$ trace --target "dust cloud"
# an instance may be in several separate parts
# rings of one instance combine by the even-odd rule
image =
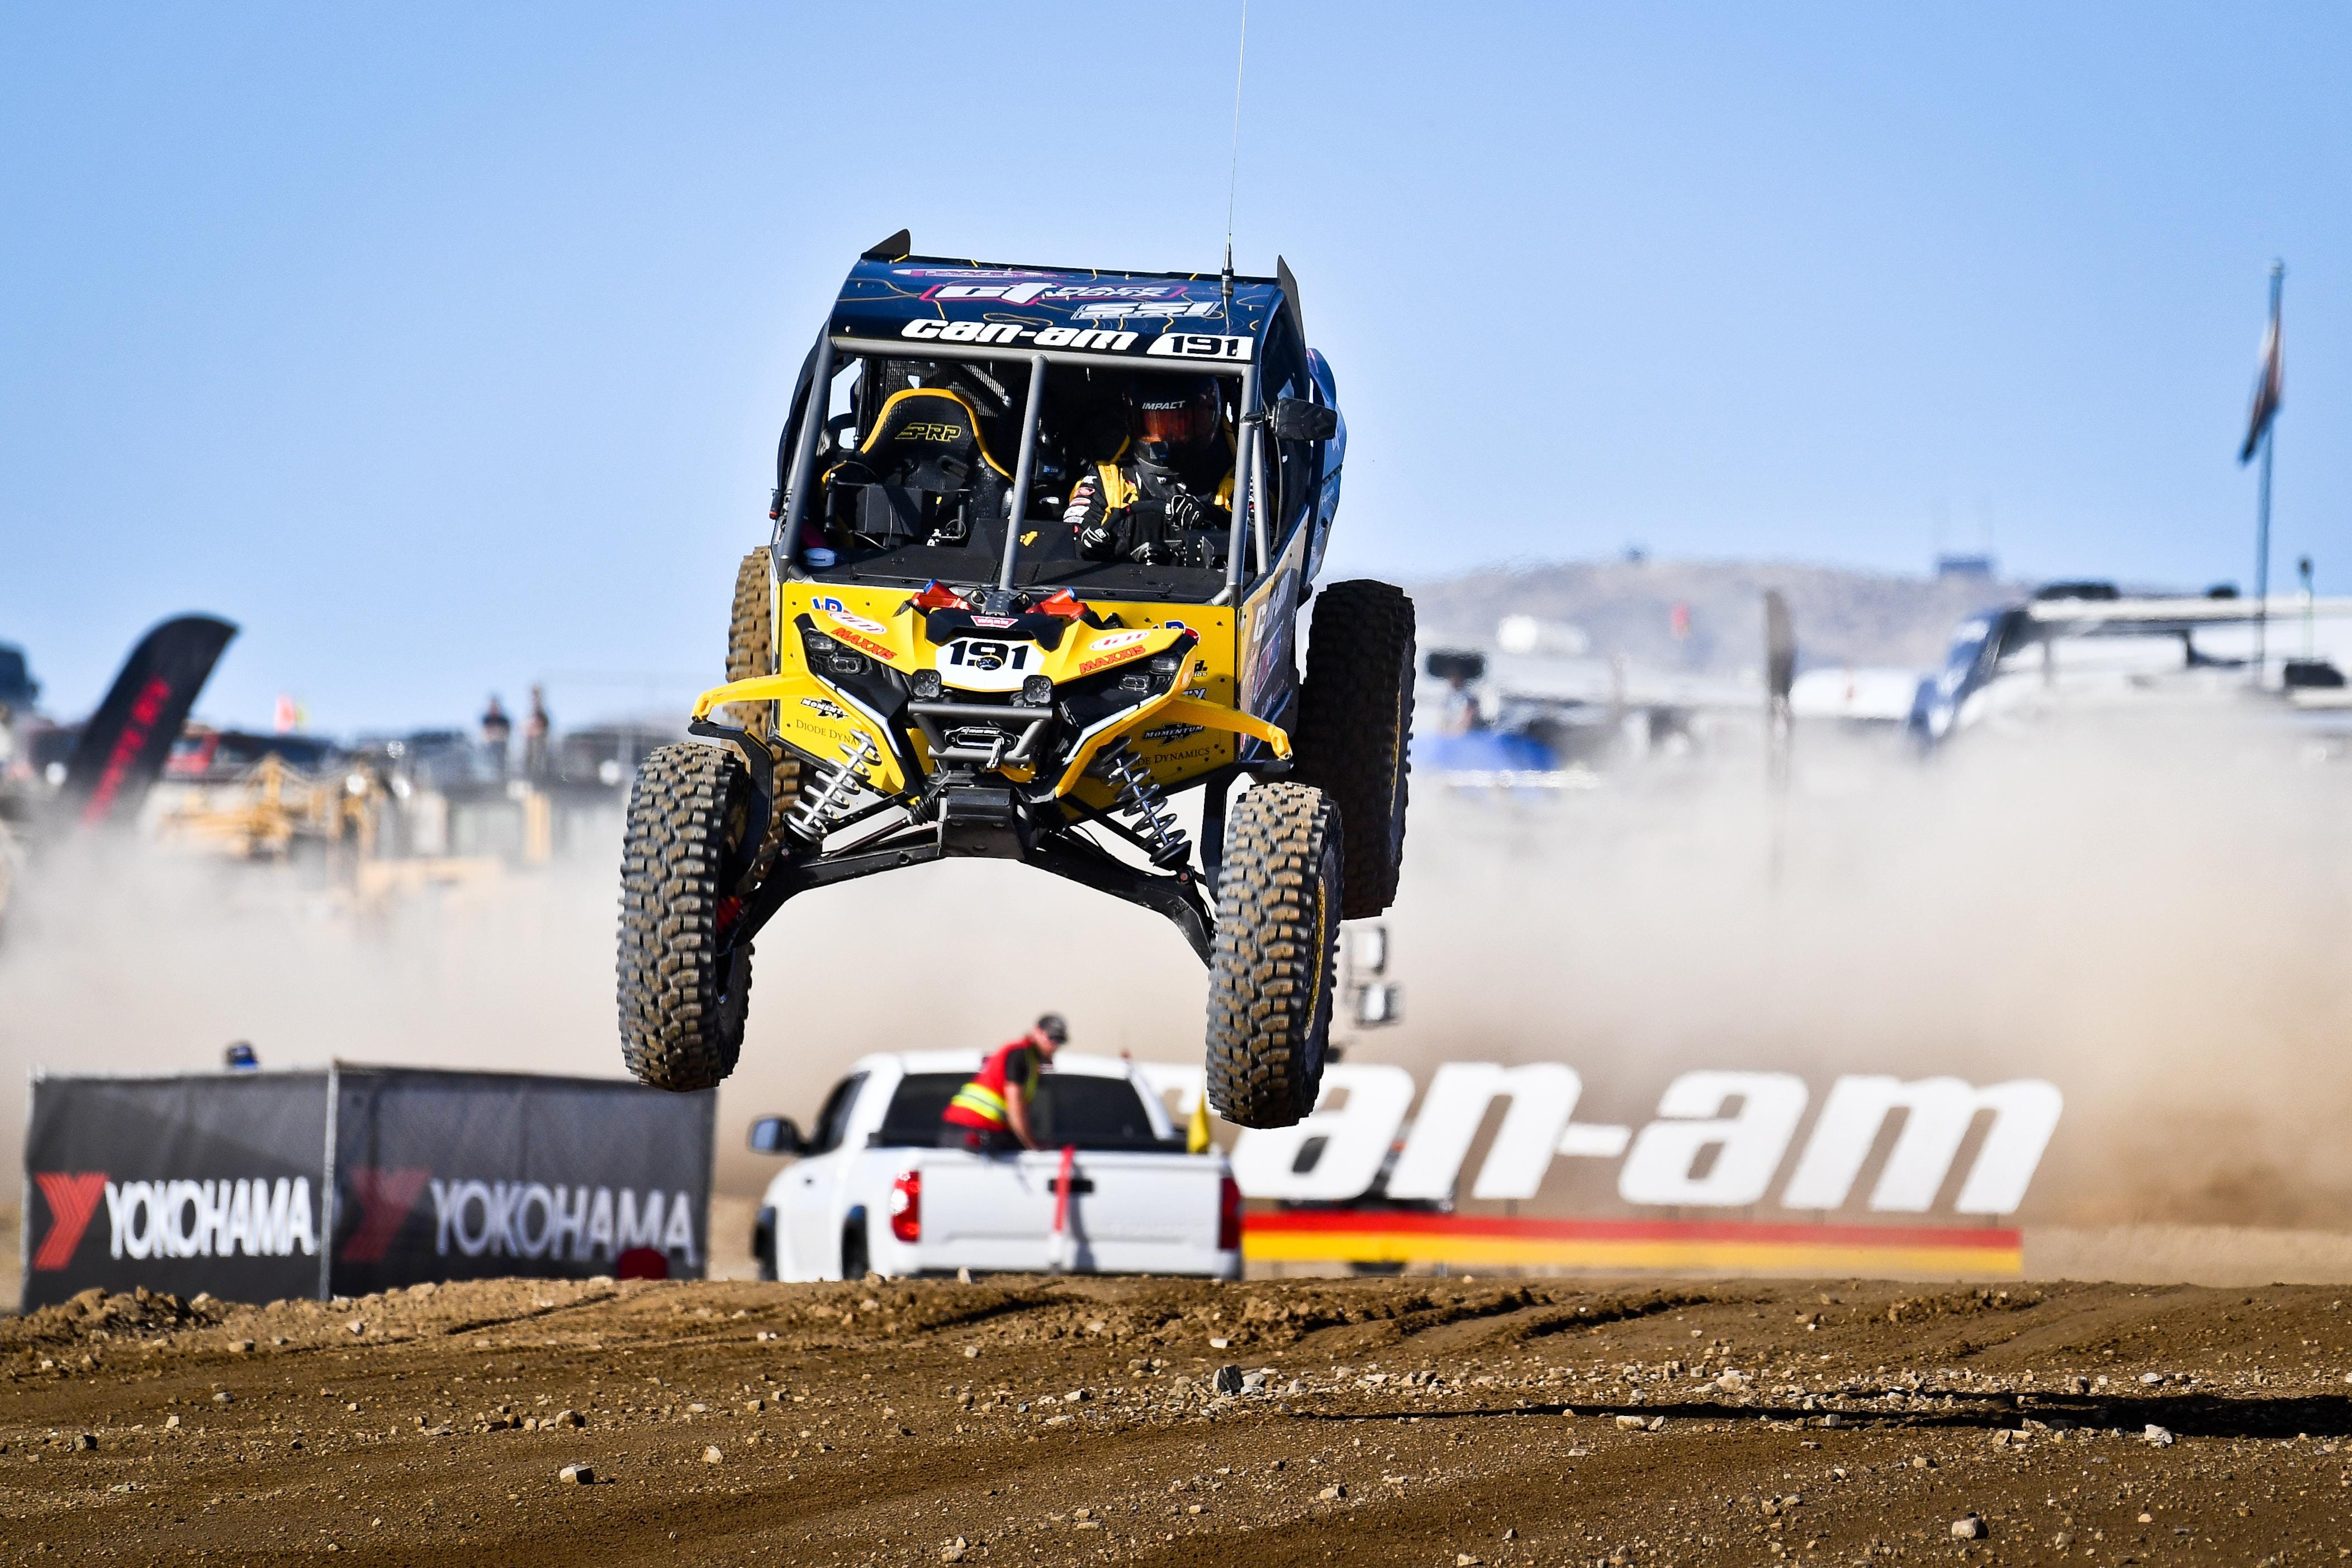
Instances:
[[[2337,769],[2298,762],[2292,743],[2250,727],[2126,731],[2083,726],[1963,743],[1932,765],[1802,732],[1792,789],[1776,811],[1752,757],[1631,767],[1586,791],[1457,791],[1419,774],[1403,890],[1390,922],[1407,1021],[1347,1042],[1350,1060],[1403,1062],[1423,1080],[1443,1060],[1568,1061],[1587,1082],[1580,1120],[1642,1123],[1674,1072],[1694,1066],[1791,1070],[1822,1092],[1839,1071],[2049,1077],[2066,1092],[2067,1111],[2021,1219],[2084,1225],[2143,1219],[2317,1226],[2352,1219],[2352,1144],[2336,1135],[2352,1106],[2352,993],[2342,979],[2352,893],[2352,833]],[[365,918],[299,872],[132,851],[37,867],[0,941],[0,1158],[17,1167],[27,1071],[210,1071],[228,1040],[247,1039],[276,1067],[342,1061],[619,1075],[611,985],[618,821],[556,868],[411,898]],[[719,1186],[748,1194],[777,1167],[741,1148],[747,1121],[770,1111],[808,1119],[832,1080],[866,1051],[981,1047],[1009,1038],[1045,1008],[1068,1014],[1078,1050],[1197,1061],[1205,979],[1180,936],[1160,917],[1014,865],[955,862],[892,874],[795,901],[761,936],[743,1063],[719,1099]],[[1604,1212],[1614,1203],[1612,1163],[1561,1159],[1537,1207]]]
[[[2352,841],[2341,764],[2315,765],[2292,734],[2247,717],[2168,718],[2159,723],[2050,723],[2023,735],[1972,734],[1926,766],[1890,747],[1852,743],[1820,725],[1800,733],[1786,806],[1774,810],[1760,758],[1722,759],[1704,769],[1656,765],[1554,800],[1453,790],[1422,777],[1406,883],[1391,924],[1409,1021],[1360,1045],[1355,1058],[1426,1067],[1444,1059],[1568,1061],[1587,1082],[1579,1120],[1643,1123],[1672,1074],[1696,1067],[1793,1071],[1820,1096],[1839,1072],[1949,1073],[1979,1084],[2028,1076],[2057,1082],[2068,1107],[2021,1216],[2024,1221],[2110,1224],[2132,1219],[2315,1227],[2352,1221],[2352,1147],[2339,1134],[2352,1106],[2352,990],[2344,980],[2352,891]],[[1611,1203],[1614,1165],[1561,1159],[1542,1201],[1587,1211]]]
[[[28,1071],[199,1071],[217,1069],[227,1042],[250,1040],[267,1068],[343,1061],[622,1076],[612,981],[620,828],[616,812],[553,867],[411,896],[368,915],[304,869],[204,859],[124,844],[98,854],[46,858],[20,890],[0,945],[0,1161],[19,1169]],[[1206,980],[1188,947],[1161,918],[1018,866],[963,861],[855,883],[787,905],[757,941],[751,1020],[740,1067],[720,1093],[719,1184],[754,1192],[776,1166],[742,1148],[749,1120],[773,1112],[808,1121],[828,1087],[858,1055],[873,1051],[979,1048],[1016,1036],[1048,1008],[1068,1014],[1078,1049],[1150,1059],[1197,1059]]]

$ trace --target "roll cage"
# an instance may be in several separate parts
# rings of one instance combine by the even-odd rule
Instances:
[[[1067,587],[1086,597],[1224,605],[1239,603],[1289,543],[1294,528],[1328,523],[1332,475],[1324,442],[1280,430],[1268,410],[1292,402],[1331,410],[1328,376],[1316,374],[1292,310],[1276,313],[1261,337],[1171,333],[1189,352],[1139,355],[1131,350],[1150,333],[1110,328],[1062,329],[1065,338],[1097,346],[1038,348],[995,342],[851,334],[830,323],[804,364],[781,444],[771,547],[778,579],[919,589],[932,580],[1011,592]],[[1234,447],[1230,532],[1209,563],[1152,565],[1079,559],[1061,521],[1069,483],[1126,445],[1119,397],[1137,378],[1180,373],[1215,376],[1223,383],[1227,436]],[[858,481],[844,471],[898,394],[918,389],[947,394],[971,413],[979,451],[953,514],[936,507],[928,517],[950,519],[931,538],[811,560],[810,547],[834,530],[846,488]],[[946,322],[976,337],[1013,330],[1008,322]]]

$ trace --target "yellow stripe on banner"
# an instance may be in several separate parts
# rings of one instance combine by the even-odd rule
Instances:
[[[1888,1270],[2022,1276],[2021,1247],[1869,1245],[1695,1239],[1558,1239],[1401,1232],[1269,1231],[1251,1229],[1244,1235],[1244,1258],[1254,1262],[1325,1261],[1570,1268],[1630,1271],[1673,1270],[1785,1271],[1830,1274],[1868,1274]]]

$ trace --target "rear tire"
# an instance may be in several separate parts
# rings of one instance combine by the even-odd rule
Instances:
[[[1208,1010],[1206,1071],[1209,1103],[1223,1118],[1243,1127],[1267,1128],[1294,1125],[1312,1110],[1318,1097],[1331,1019],[1343,882],[1343,815],[1332,799],[1316,788],[1289,781],[1265,784],[1242,796],[1231,810],[1221,879]]]
[[[616,999],[625,1061],[635,1077],[651,1086],[680,1092],[711,1088],[730,1074],[737,1062],[748,1009],[751,949],[744,945],[721,955],[720,935],[740,909],[740,888],[722,884],[751,827],[752,792],[747,768],[731,748],[679,743],[656,749],[641,765],[630,800],[625,838]]]
[[[1337,801],[1346,824],[1344,919],[1382,915],[1395,900],[1405,831],[1415,649],[1415,615],[1411,598],[1391,585],[1368,580],[1332,584],[1317,594],[1291,778],[1322,789]]]
[[[775,640],[773,636],[770,552],[763,548],[748,553],[740,563],[731,608],[725,675],[729,683],[771,674],[776,672]],[[777,731],[773,703],[737,703],[726,705],[729,723],[765,738]]]
[[[728,683],[777,674],[770,552],[764,548],[749,552],[739,565],[730,615],[726,673]],[[755,880],[764,876],[786,848],[782,821],[797,803],[800,783],[800,762],[781,745],[773,743],[779,728],[775,703],[738,703],[724,705],[726,721],[769,744],[776,798],[755,870]]]

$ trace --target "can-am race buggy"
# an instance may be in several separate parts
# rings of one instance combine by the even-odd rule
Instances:
[[[1296,283],[1279,262],[1275,278],[1033,268],[915,256],[903,231],[865,254],[850,273],[803,370],[780,446],[773,542],[745,559],[736,586],[725,684],[698,701],[689,741],[656,750],[640,768],[628,808],[618,963],[619,1022],[628,1067],[645,1083],[682,1092],[712,1086],[733,1070],[744,1030],[754,937],[788,898],[852,878],[957,855],[1015,859],[1165,915],[1211,967],[1206,1085],[1214,1110],[1245,1127],[1293,1124],[1315,1105],[1331,1016],[1339,920],[1381,914],[1395,894],[1404,831],[1414,626],[1406,595],[1374,580],[1312,588],[1336,511],[1345,438],[1328,367],[1306,345]],[[1204,372],[1213,378],[1233,459],[1228,527],[1173,500],[1132,502],[1141,547],[1115,560],[1084,559],[1063,516],[1075,483],[1120,462],[1130,400]],[[1167,801],[1192,787],[1204,790],[1202,844],[1188,843]],[[1296,618],[1314,595],[1305,680],[1297,668]]]

